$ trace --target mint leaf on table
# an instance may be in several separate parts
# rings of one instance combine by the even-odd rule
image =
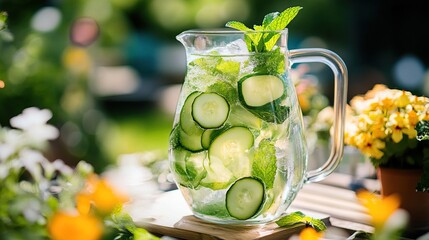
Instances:
[[[254,29],[249,28],[244,24],[240,22],[236,21],[231,21],[226,23],[226,27],[234,28],[235,29],[246,32],[245,37],[245,41],[249,51],[252,52],[266,52],[271,51],[280,36],[280,33],[276,32],[285,29],[288,24],[294,19],[302,7],[297,6],[288,8],[281,13],[276,12],[270,13],[265,16],[263,20],[262,25],[254,25]]]
[[[260,142],[259,147],[255,150],[254,155],[252,166],[252,175],[260,179],[264,182],[267,189],[271,189],[273,187],[276,171],[277,170],[276,157],[275,153],[276,153],[275,147],[271,141],[265,139]]]
[[[318,232],[326,230],[327,228],[323,221],[319,219],[313,218],[309,216],[307,216],[301,212],[297,211],[283,217],[276,221],[276,224],[281,227],[287,227],[292,226],[299,223],[303,223],[313,228]]]
[[[124,240],[128,239],[141,240],[159,240],[159,238],[153,235],[143,228],[137,227],[129,214],[126,213],[119,208],[112,213],[111,218],[107,224],[108,226],[113,228],[117,231],[114,237],[115,240]]]

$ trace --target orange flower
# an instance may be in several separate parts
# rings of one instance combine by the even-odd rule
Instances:
[[[310,227],[308,227],[304,229],[300,232],[299,239],[302,240],[316,240],[320,239],[323,235],[323,233],[322,232],[318,232],[314,229]]]
[[[394,212],[398,209],[400,204],[400,198],[396,195],[392,195],[383,198],[367,191],[361,191],[356,194],[358,199],[364,207],[368,210],[368,214],[371,216],[373,225],[377,228],[381,227]]]
[[[52,239],[55,240],[95,240],[100,239],[103,230],[102,228],[102,224],[99,219],[93,216],[89,215],[83,215],[64,212],[57,212],[50,220],[48,223],[48,230]]]
[[[107,181],[103,179],[99,179],[98,175],[91,175],[87,180],[85,188],[76,196],[77,208],[80,213],[85,214],[89,212],[91,204],[99,211],[103,214],[108,214],[112,212],[115,208],[121,205],[129,199],[126,196],[116,191]]]

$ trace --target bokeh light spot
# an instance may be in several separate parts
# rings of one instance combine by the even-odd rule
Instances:
[[[60,22],[62,17],[60,12],[57,8],[51,7],[44,7],[35,13],[31,21],[31,25],[34,30],[42,32],[49,32],[55,29],[56,29]]]
[[[398,60],[393,69],[394,80],[398,83],[397,84],[407,89],[415,89],[419,88],[423,86],[423,82],[425,71],[425,69],[421,61],[416,57],[412,55],[407,55]]]
[[[164,27],[168,29],[174,29],[183,27],[189,24],[191,19],[190,20],[191,15],[190,11],[189,4],[182,0],[153,0],[151,6],[152,11],[155,15],[156,20]]]
[[[84,18],[80,18],[75,21],[72,26],[70,32],[70,39],[72,43],[78,46],[82,46],[84,47],[88,46],[97,40],[100,30],[99,32],[99,27],[97,23],[94,19],[85,17]]]
[[[4,81],[0,80],[0,89],[4,88],[5,86],[5,85]]]

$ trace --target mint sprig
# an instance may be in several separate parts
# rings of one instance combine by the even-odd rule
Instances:
[[[276,224],[281,227],[287,227],[295,225],[299,223],[303,223],[313,228],[317,231],[319,232],[321,231],[325,231],[327,228],[325,224],[322,220],[314,218],[307,216],[301,212],[297,211],[283,217],[276,221]]]
[[[275,155],[276,151],[273,143],[268,140],[263,140],[259,145],[259,147],[255,150],[253,163],[252,166],[252,175],[260,179],[264,182],[267,189],[271,189],[273,187],[275,176],[277,170],[276,161],[276,157]]]
[[[226,27],[234,28],[235,29],[246,32],[245,35],[245,40],[247,47],[250,52],[267,52],[272,50],[280,36],[280,34],[278,31],[285,29],[288,24],[294,19],[302,7],[297,6],[288,8],[281,13],[275,12],[267,14],[264,18],[261,25],[254,25],[253,29],[249,28],[244,24],[240,22],[236,21],[231,21],[226,23]]]

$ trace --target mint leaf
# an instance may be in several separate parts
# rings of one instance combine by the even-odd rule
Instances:
[[[270,13],[266,15],[265,16],[263,20],[262,26],[265,28],[267,28],[267,27],[274,19],[278,17],[280,13],[278,12],[272,12],[274,13]],[[256,28],[255,29],[256,31]]]
[[[223,59],[215,66],[215,70],[217,73],[225,75],[231,82],[235,81],[239,74],[240,68],[240,63],[236,61],[223,60]]]
[[[219,94],[223,96],[229,103],[230,104],[236,101],[237,97],[237,93],[235,88],[230,84],[224,81],[219,81],[209,86],[207,89],[208,92],[214,92]]]
[[[314,218],[307,216],[298,210],[297,212],[292,213],[283,217],[276,221],[276,224],[281,227],[286,227],[295,225],[299,223],[303,223],[313,228],[317,231],[323,231],[327,229],[327,228],[323,221],[319,219]]]
[[[282,74],[285,70],[284,64],[285,62],[285,55],[281,52],[279,48],[276,49],[268,53],[264,53],[258,54],[251,56],[250,60],[252,64],[256,65],[255,66],[253,70],[255,72],[269,74],[273,75]]]
[[[159,240],[159,238],[149,233],[146,229],[137,227],[134,222],[130,215],[126,213],[121,209],[117,209],[111,214],[111,218],[107,225],[117,230],[118,232],[117,236],[114,238],[119,240],[122,239],[148,240]]]
[[[216,76],[220,76],[231,83],[235,81],[239,74],[240,68],[240,63],[236,61],[225,60],[220,56],[212,56],[208,57],[199,58],[193,61],[188,65],[199,68],[199,70],[207,71],[208,75]],[[220,55],[214,51],[209,54],[216,55]]]
[[[303,7],[295,6],[297,7],[292,7],[288,8],[275,18],[267,25],[265,29],[268,30],[279,31],[285,29],[288,24],[296,17],[298,13],[302,8]]]
[[[228,27],[236,29],[242,31],[253,31],[252,29],[248,27],[244,24],[240,22],[236,21],[231,21],[227,22],[225,26]]]
[[[277,168],[276,161],[276,151],[273,143],[266,139],[265,139],[260,142],[258,147],[254,153],[254,157],[252,165],[252,175],[260,179],[264,182],[267,189],[271,189],[273,186],[276,172]]]

